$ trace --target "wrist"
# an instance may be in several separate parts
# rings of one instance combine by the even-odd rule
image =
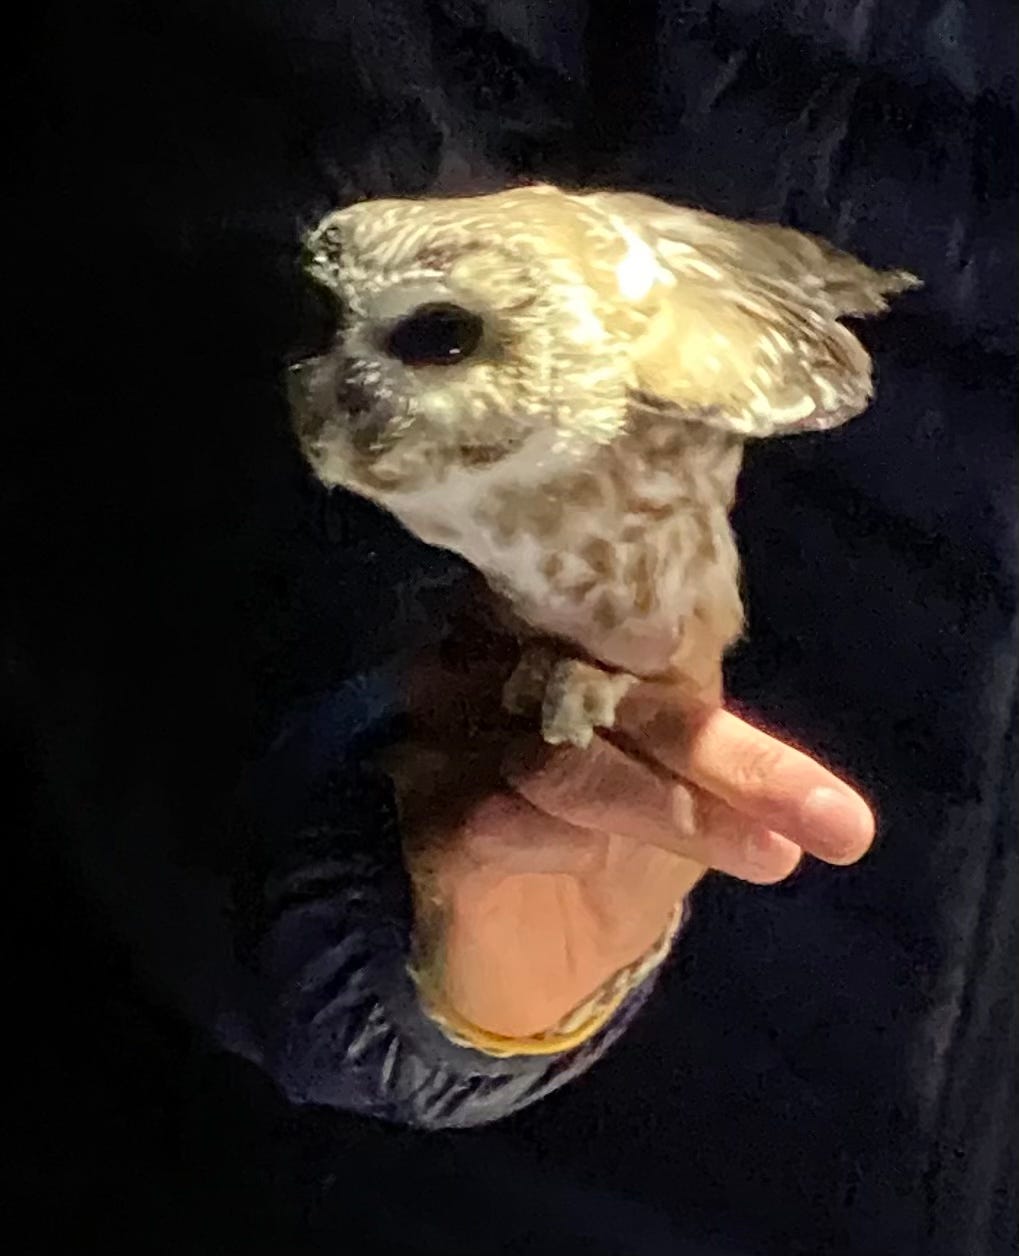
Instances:
[[[616,968],[586,996],[571,1004],[566,1012],[553,1015],[538,1030],[530,1027],[536,1022],[532,1005],[516,1017],[501,999],[476,999],[466,995],[447,964],[448,919],[434,900],[418,913],[414,955],[410,969],[424,1011],[453,1042],[494,1056],[551,1055],[574,1049],[598,1033],[608,1023],[631,993],[643,984],[664,961],[688,913],[685,897],[673,906],[666,923],[653,942],[635,959]]]

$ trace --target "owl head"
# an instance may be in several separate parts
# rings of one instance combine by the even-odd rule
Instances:
[[[818,239],[772,224],[739,223],[628,192],[572,194],[546,185],[469,198],[367,201],[327,216],[306,239],[307,272],[335,303],[338,330],[328,351],[291,369],[291,409],[303,450],[320,478],[386,503],[402,492],[440,485],[452,469],[480,472],[526,446],[546,460],[581,457],[641,422],[706,424],[743,438],[831,427],[863,411],[871,397],[871,359],[840,317],[883,312],[887,296],[918,283],[902,271],[878,271]]]
[[[619,428],[634,381],[629,355],[604,316],[590,270],[598,261],[598,243],[582,237],[582,224],[561,209],[556,191],[533,188],[468,199],[365,202],[327,216],[306,240],[307,272],[335,301],[337,330],[329,351],[291,368],[289,389],[295,427],[304,451],[321,480],[377,498],[440,480],[450,467],[483,469],[537,438],[552,450],[566,442],[608,440]]]

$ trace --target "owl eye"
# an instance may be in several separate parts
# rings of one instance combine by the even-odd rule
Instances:
[[[453,303],[436,302],[421,305],[394,325],[388,334],[385,347],[389,354],[409,366],[450,365],[469,357],[478,347],[482,339],[484,324],[480,316]]]

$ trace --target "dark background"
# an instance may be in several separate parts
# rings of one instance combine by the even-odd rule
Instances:
[[[1015,1249],[1016,1001],[1015,12],[1009,4],[540,3],[186,3],[37,6],[14,54],[14,225],[8,228],[15,403],[8,408],[4,486],[10,614],[4,636],[8,801],[10,1113],[15,1186],[31,1225],[22,1251],[267,1252],[905,1253],[993,1256]],[[515,1119],[475,1133],[424,1136],[287,1106],[252,1067],[213,1051],[185,1014],[208,948],[222,944],[208,907],[238,857],[226,818],[233,784],[290,703],[428,631],[446,602],[448,566],[367,507],[312,486],[289,438],[278,380],[287,355],[322,333],[294,269],[298,235],[330,206],[363,195],[485,189],[518,177],[612,184],[821,231],[880,263],[915,268],[928,287],[866,336],[878,359],[881,397],[869,417],[837,433],[759,448],[749,456],[737,519],[747,560],[752,637],[729,672],[735,698],[853,775],[876,801],[883,822],[875,853],[854,870],[808,868],[774,891],[712,881],[656,997],[623,1042],[585,1079]]]

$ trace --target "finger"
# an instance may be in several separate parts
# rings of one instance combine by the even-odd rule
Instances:
[[[732,809],[725,802],[658,773],[598,737],[585,751],[568,746],[549,752],[528,742],[516,745],[503,761],[504,776],[522,796],[539,811],[583,829],[594,829],[662,847],[713,868],[755,883],[771,883],[787,877],[800,860],[800,849],[782,835]]]
[[[777,831],[817,857],[831,863],[848,865],[866,853],[875,835],[874,815],[858,791],[807,755],[720,708],[698,719],[686,715],[668,685],[648,684],[631,691],[620,706],[618,727],[629,743],[642,754],[726,802],[732,808]]]
[[[761,731],[727,711],[719,710],[707,718],[693,736],[686,772],[688,778],[737,809],[784,833],[808,852],[830,863],[849,864],[861,858],[873,842],[876,823],[871,809],[856,790],[806,754]]]
[[[799,846],[782,834],[757,823],[714,796],[692,787],[698,824],[694,840],[690,845],[691,856],[710,867],[734,877],[757,884],[773,884],[787,878],[800,864],[803,852]]]
[[[605,842],[603,836],[541,811],[517,792],[506,790],[489,794],[472,806],[446,841],[435,865],[442,875],[456,877],[473,872],[501,875],[528,873],[585,875],[595,871],[605,856]]]

